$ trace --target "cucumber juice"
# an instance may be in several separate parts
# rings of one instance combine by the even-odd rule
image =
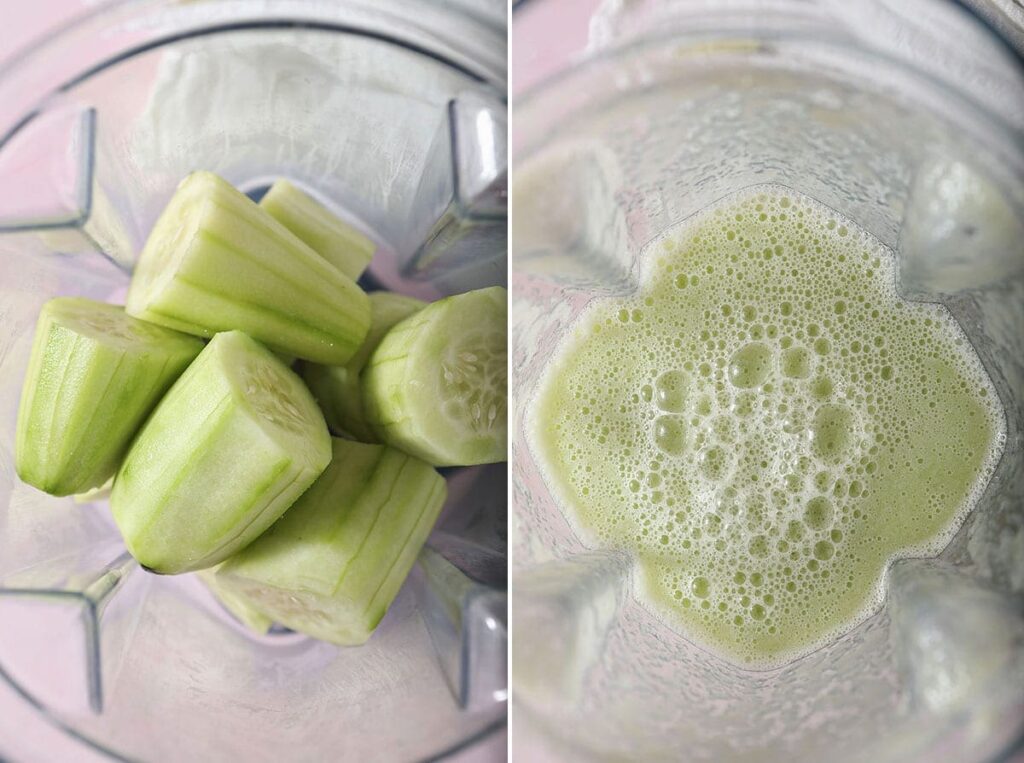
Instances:
[[[878,242],[831,210],[788,189],[766,185],[732,197],[661,235],[642,254],[646,269],[635,295],[592,301],[552,358],[528,413],[529,444],[563,510],[586,544],[629,550],[637,561],[637,595],[649,610],[685,636],[736,663],[758,669],[774,668],[833,640],[875,611],[884,597],[883,574],[893,558],[937,554],[948,542],[982,492],[1001,454],[1006,428],[997,396],[975,352],[950,314],[940,305],[905,301],[897,294],[894,256]]]

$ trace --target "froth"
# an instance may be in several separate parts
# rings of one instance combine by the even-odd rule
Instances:
[[[828,209],[787,189],[763,187],[718,205],[649,245],[642,288],[630,298],[599,301],[590,306],[547,370],[530,413],[531,445],[581,535],[595,544],[629,548],[639,557],[645,600],[652,609],[706,645],[744,664],[770,667],[818,647],[869,614],[879,604],[884,567],[896,556],[937,553],[946,544],[982,490],[1001,451],[1004,426],[995,393],[972,349],[948,312],[939,305],[903,302],[895,291],[894,258],[877,241]]]

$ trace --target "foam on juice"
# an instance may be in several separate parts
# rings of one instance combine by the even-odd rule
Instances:
[[[895,288],[894,257],[880,243],[824,206],[785,188],[766,186],[737,195],[666,233],[648,246],[641,288],[631,297],[597,300],[588,307],[545,371],[528,417],[530,446],[566,513],[583,539],[593,546],[625,548],[638,559],[639,594],[648,608],[678,630],[731,660],[759,669],[781,665],[832,640],[872,613],[882,601],[884,568],[896,557],[936,554],[947,544],[984,488],[1002,452],[1006,424],[992,385],[954,318],[940,305],[902,301]]]

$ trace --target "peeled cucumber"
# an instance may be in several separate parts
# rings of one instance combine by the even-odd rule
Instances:
[[[131,318],[121,307],[82,298],[58,297],[47,302],[40,313],[19,409],[16,439],[16,471],[23,481],[58,497],[85,492],[103,485],[116,471],[134,435],[167,389],[201,351],[204,343],[193,337]]]
[[[343,365],[354,355],[365,338],[370,318],[368,298],[353,280],[336,269],[261,208],[221,178],[207,171],[190,174],[180,185],[154,227],[136,265],[127,300],[127,312],[138,318],[206,338],[222,331],[242,330],[274,351],[323,363]]]
[[[213,566],[246,546],[270,526],[311,485],[331,460],[331,442],[323,417],[302,381],[267,349],[239,331],[217,334],[164,397],[133,443],[115,479],[110,506],[128,549],[142,565],[161,573],[180,573]]]
[[[267,634],[274,621],[254,607],[249,601],[224,587],[215,575],[221,565],[211,568],[197,571],[197,575],[201,581],[220,603],[238,620],[253,631],[259,634]]]
[[[225,589],[234,592],[276,622],[316,638],[342,645],[359,645],[369,638],[398,592],[438,516],[447,494],[444,479],[425,462],[392,448],[334,439],[332,461],[320,478],[268,532],[224,564],[217,572],[217,579]]]
[[[365,419],[360,383],[360,373],[371,355],[390,328],[403,319],[423,308],[427,303],[417,299],[394,293],[381,291],[369,294],[371,314],[370,328],[363,345],[353,358],[344,366],[327,366],[309,363],[304,365],[302,375],[320,406],[329,427],[335,433],[346,434],[361,442],[378,442],[378,438]]]
[[[453,296],[433,303],[395,325],[376,348],[362,374],[362,390],[367,420],[381,440],[436,466],[474,465],[506,460],[507,294],[502,287],[491,287]]]
[[[314,199],[286,180],[281,179],[275,182],[260,201],[260,206],[279,222],[341,272],[353,280],[358,280],[369,264],[376,248],[375,244],[366,236],[342,221]]]

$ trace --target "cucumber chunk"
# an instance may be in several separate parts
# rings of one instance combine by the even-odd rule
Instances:
[[[196,575],[200,580],[221,604],[226,609],[239,621],[256,633],[263,635],[267,633],[273,624],[273,620],[258,610],[246,599],[229,590],[218,580],[216,573],[221,565],[211,568],[197,571]]]
[[[377,347],[362,374],[362,388],[366,417],[382,441],[437,466],[473,465],[506,460],[507,294],[502,287],[491,287],[453,296],[433,303],[393,327]]]
[[[142,319],[206,338],[220,331],[241,330],[273,350],[322,363],[344,364],[355,354],[365,337],[370,319],[368,298],[354,281],[337,270],[242,193],[211,172],[196,172],[184,179],[154,227],[136,265],[127,300],[127,313]]]
[[[438,516],[447,494],[444,479],[425,462],[390,447],[333,439],[333,459],[321,477],[267,533],[224,564],[216,573],[219,582],[278,623],[313,637],[342,645],[359,645],[369,638],[398,592]]]
[[[305,364],[302,373],[303,377],[319,404],[329,427],[335,433],[347,435],[361,442],[377,443],[379,439],[365,418],[360,382],[360,374],[368,359],[390,328],[403,319],[423,308],[427,303],[417,299],[389,292],[380,291],[369,294],[371,314],[370,328],[363,345],[346,366],[326,366],[309,363]]]
[[[353,280],[358,280],[372,259],[376,246],[369,238],[341,220],[318,202],[286,180],[281,179],[275,182],[260,201],[260,206],[279,222],[341,272]]]
[[[82,298],[58,297],[47,302],[40,313],[18,413],[15,468],[22,481],[53,495],[64,496],[88,491],[104,484],[115,473],[133,437],[160,398],[203,348],[202,342],[193,337],[131,318],[121,307]]]
[[[322,415],[302,381],[265,348],[239,331],[217,334],[164,397],[132,445],[116,477],[111,497],[111,509],[129,550],[146,568],[163,573],[181,573],[213,566],[246,546],[270,526],[315,480],[331,460],[330,438]]]

